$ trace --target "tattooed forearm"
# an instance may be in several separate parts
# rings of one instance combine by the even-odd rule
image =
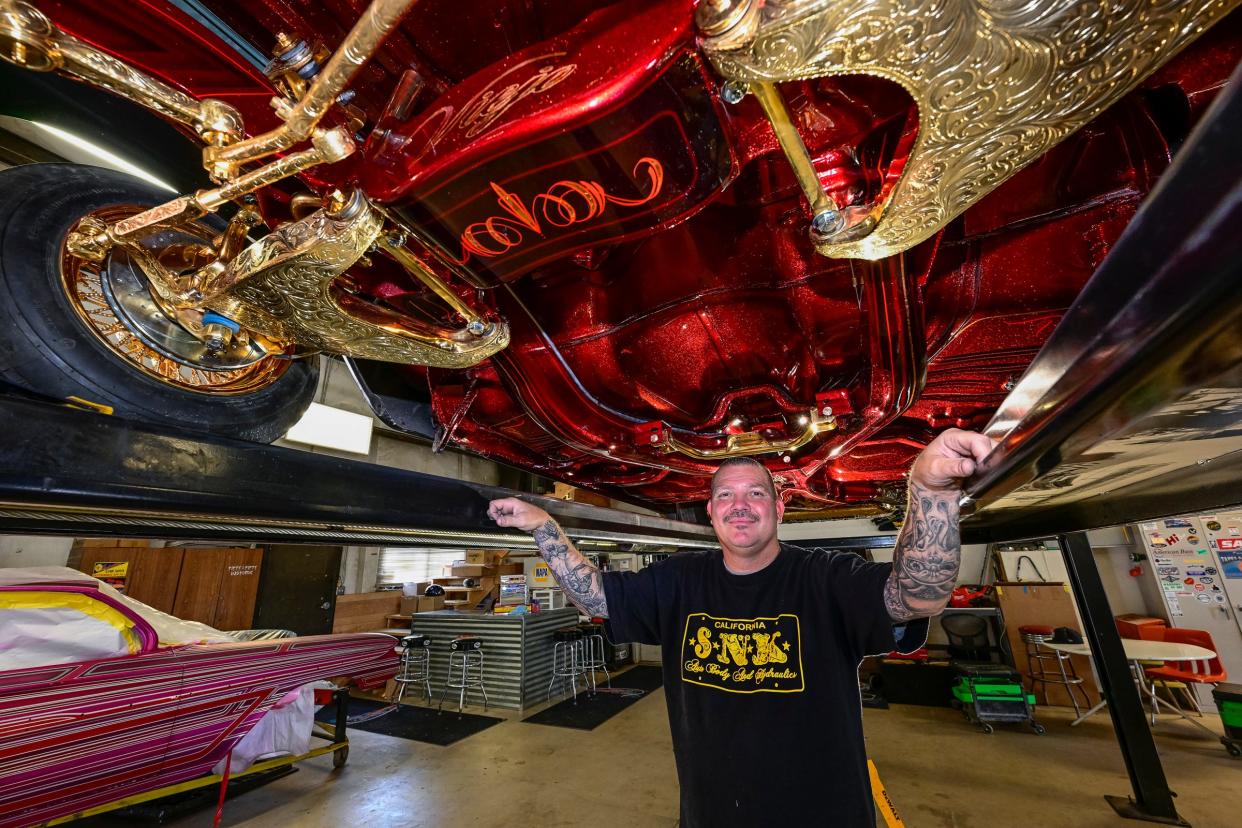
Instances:
[[[896,543],[892,572],[885,588],[885,604],[894,621],[904,621],[937,614],[944,608],[953,589],[960,562],[959,505],[957,493],[928,490],[912,481],[909,491],[909,504],[905,523]]]
[[[553,520],[549,520],[533,531],[533,537],[544,559],[568,598],[587,616],[608,618],[607,606],[600,573],[573,545]]]

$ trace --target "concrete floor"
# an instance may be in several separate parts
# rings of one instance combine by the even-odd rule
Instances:
[[[677,787],[663,694],[656,692],[590,732],[507,721],[445,748],[355,730],[348,766],[334,773],[328,756],[305,761],[297,773],[227,802],[222,825],[252,828],[411,828],[488,825],[589,826],[593,828],[671,828],[677,824]],[[1042,737],[1018,726],[1000,726],[990,737],[967,725],[959,712],[945,708],[897,706],[864,712],[869,751],[900,814],[908,828],[1087,828],[1141,824],[1118,819],[1103,799],[1104,794],[1126,795],[1130,788],[1107,714],[1097,715],[1079,727],[1069,728],[1070,711],[1048,708],[1039,713],[1049,732]],[[1192,726],[1165,716],[1156,727],[1157,744],[1181,813],[1195,828],[1234,828],[1242,824],[1242,761],[1229,758],[1221,744]],[[171,823],[176,828],[210,827],[214,808]],[[88,822],[94,827],[120,824],[102,817]],[[1205,716],[1205,723],[1219,730],[1219,721]]]

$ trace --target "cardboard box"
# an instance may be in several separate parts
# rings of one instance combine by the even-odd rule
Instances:
[[[457,578],[472,577],[481,577],[494,574],[494,567],[490,567],[482,564],[457,564],[452,567],[452,575]]]
[[[445,605],[445,600],[444,596],[435,596],[431,597],[425,596],[419,596],[417,600],[417,612],[429,612],[444,609]]]
[[[465,563],[470,564],[495,565],[508,555],[508,550],[500,549],[488,549],[484,550],[466,550]]]
[[[495,567],[495,574],[499,576],[506,575],[520,575],[524,574],[525,568],[521,561],[512,563],[504,563],[500,564]]]
[[[398,613],[404,615],[410,615],[418,611],[418,603],[420,599],[416,597],[414,598],[401,598]]]
[[[604,507],[611,507],[611,502],[609,498],[601,494],[563,483],[555,483],[553,496],[558,499]]]

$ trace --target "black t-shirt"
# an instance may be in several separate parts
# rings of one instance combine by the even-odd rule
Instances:
[[[857,668],[863,656],[897,650],[910,651],[922,645],[927,629],[926,619],[895,628],[885,608],[882,591],[892,565],[871,563],[850,552],[811,552],[783,544],[775,561],[758,572],[740,576],[727,571],[720,551],[677,554],[636,573],[603,574],[612,639],[662,645],[666,698],[681,789],[681,828],[784,825],[873,828],[874,816],[863,738]]]

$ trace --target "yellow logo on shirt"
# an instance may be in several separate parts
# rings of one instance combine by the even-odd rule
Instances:
[[[682,645],[682,681],[695,685],[740,693],[772,692],[777,693],[803,692],[804,683],[801,659],[799,618],[792,614],[750,619],[717,618],[703,613],[692,613],[687,616]]]

